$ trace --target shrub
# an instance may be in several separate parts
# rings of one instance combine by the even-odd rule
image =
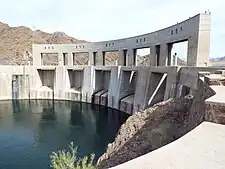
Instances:
[[[77,147],[74,147],[74,145],[72,141],[69,146],[70,150],[70,151],[61,150],[56,153],[57,152],[52,152],[51,156],[50,154],[51,164],[51,168],[54,169],[97,169],[93,163],[93,162],[95,155],[93,154],[90,155],[90,157],[84,156],[83,158],[79,159],[77,157]]]

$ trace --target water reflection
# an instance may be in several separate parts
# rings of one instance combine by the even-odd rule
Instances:
[[[84,126],[84,124],[82,116],[82,104],[80,103],[76,104],[73,104],[71,107],[71,113],[70,124],[74,126],[76,125],[79,126]]]
[[[15,100],[9,101],[0,102],[0,158],[0,168],[9,169],[14,169],[21,168],[25,169],[32,168],[36,169],[49,168],[49,156],[52,151],[67,148],[69,143],[73,140],[78,146],[78,156],[83,156],[93,152],[99,157],[105,149],[108,143],[113,141],[118,129],[128,116],[121,112],[119,112],[99,106],[93,106],[88,104],[65,101],[36,100],[28,101],[24,100]]]
[[[55,105],[53,101],[48,100],[46,101],[42,101],[42,104],[40,105],[44,106],[42,108],[42,112],[41,119],[44,120],[48,120],[46,121],[52,120],[56,120]]]
[[[13,108],[13,113],[16,113],[20,112],[20,104],[19,100],[12,100]]]

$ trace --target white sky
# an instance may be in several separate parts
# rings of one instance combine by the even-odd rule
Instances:
[[[223,42],[225,41],[225,0],[169,0],[165,1],[149,0],[84,0],[80,1],[76,0],[24,0],[17,1],[13,0],[1,0],[0,13],[0,21],[7,23],[11,26],[16,26],[23,25],[49,32],[62,31],[73,37],[90,41],[101,41],[133,36],[140,34],[147,33],[166,27],[186,19],[189,17],[209,9],[212,13],[211,49],[211,57],[220,57],[225,56],[225,46]],[[181,45],[173,49],[178,53],[184,53],[182,48],[187,48]]]

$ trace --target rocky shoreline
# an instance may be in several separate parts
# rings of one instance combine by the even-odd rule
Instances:
[[[192,92],[192,95],[189,95],[182,98],[173,98],[169,100],[156,104],[152,107],[145,110],[137,113],[128,118],[128,119],[121,127],[116,137],[114,142],[109,144],[106,151],[98,160],[97,165],[99,169],[103,169],[112,167],[123,163],[145,154],[150,152],[163,146],[181,137],[204,121],[208,121],[207,117],[205,112],[207,108],[204,101],[208,98],[215,94],[208,85],[204,83],[200,80],[198,80],[198,90]]]

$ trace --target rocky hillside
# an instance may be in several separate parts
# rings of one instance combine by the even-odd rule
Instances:
[[[198,89],[194,92],[192,96],[189,95],[182,98],[173,98],[169,100],[159,103],[141,112],[135,114],[128,118],[126,122],[122,125],[116,137],[114,142],[108,145],[106,152],[99,158],[98,163],[98,169],[104,169],[109,168],[123,163],[138,157],[161,147],[179,138],[196,127],[202,122],[210,119],[207,117],[213,115],[206,115],[206,106],[204,101],[208,98],[215,94],[215,93],[208,85],[204,83],[199,79],[197,83]]]
[[[225,66],[225,55],[224,57],[212,58],[209,59],[209,64],[210,66],[223,67]]]
[[[210,62],[217,62],[221,61],[224,62],[225,60],[225,55],[224,57],[212,58],[209,59]]]
[[[87,42],[83,40],[79,40],[69,36],[62,32],[56,32],[52,34],[44,32],[39,30],[33,31],[30,28],[22,26],[16,27],[11,27],[8,25],[0,22],[0,64],[22,64],[25,62],[23,61],[31,60],[30,56],[32,45],[32,43],[43,44],[61,44],[78,43]]]
[[[193,100],[185,99],[173,99],[160,103],[142,112],[137,113],[130,117],[121,127],[115,140],[112,144],[109,144],[106,153],[101,156],[98,162],[98,168],[103,169],[109,168],[128,161],[137,157],[143,155],[156,149],[173,141],[178,138],[182,135],[184,131],[185,125],[184,121],[187,120],[189,113],[189,109]]]
[[[137,61],[138,65],[142,65],[147,66],[150,55],[147,55],[143,56],[138,56],[138,57]],[[178,57],[178,58],[177,62],[178,66],[185,66],[187,64],[186,61],[185,61]]]

